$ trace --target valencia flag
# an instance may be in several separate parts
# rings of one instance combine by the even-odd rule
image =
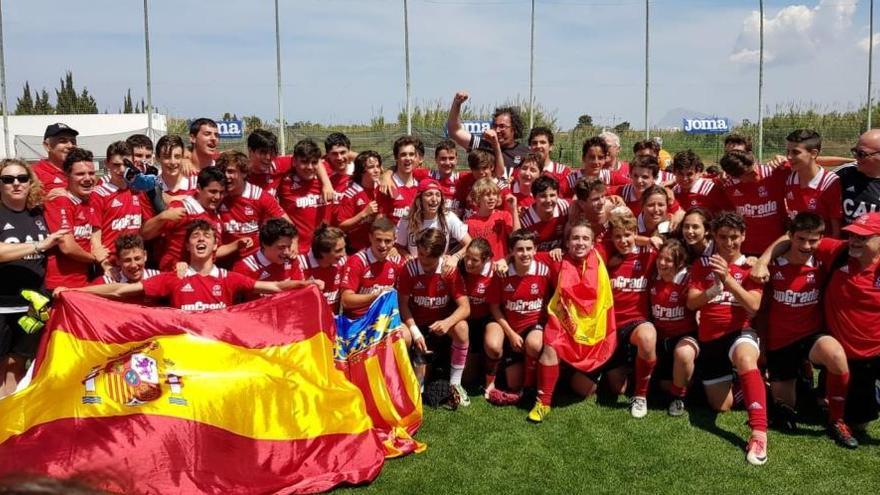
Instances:
[[[374,480],[383,466],[385,450],[375,430],[362,394],[335,365],[333,357],[335,335],[333,318],[317,289],[312,287],[213,312],[191,313],[111,302],[84,293],[66,292],[57,301],[36,359],[30,385],[0,401],[0,476],[12,473],[36,473],[55,477],[84,476],[110,491],[128,493],[279,493],[310,493],[328,490],[340,484],[356,484]]]
[[[605,265],[601,257],[594,248],[583,261],[575,261],[567,257],[562,260],[555,292],[548,306],[548,320],[544,333],[544,344],[552,345],[560,359],[585,372],[593,371],[610,359],[617,345],[616,328],[611,285]]]
[[[423,412],[419,385],[410,362],[406,345],[400,331],[401,323],[397,301],[397,292],[392,290],[377,298],[363,317],[356,320],[351,320],[342,316],[337,316],[336,362],[352,383],[358,386],[364,394],[368,412],[385,447],[387,457],[391,458],[426,450],[426,444],[415,441],[412,437],[420,426]]]

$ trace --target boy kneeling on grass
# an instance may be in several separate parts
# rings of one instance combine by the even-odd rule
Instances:
[[[450,385],[459,405],[467,406],[471,402],[461,384],[469,346],[469,335],[467,321],[470,311],[465,285],[457,269],[444,274],[440,261],[446,249],[446,237],[439,229],[428,228],[419,233],[416,241],[417,257],[405,263],[398,280],[398,293],[400,314],[404,325],[404,338],[409,345],[413,345],[420,354],[427,353],[429,348],[445,345],[445,336],[451,337]],[[427,366],[417,358],[414,367],[420,382],[424,381]]]

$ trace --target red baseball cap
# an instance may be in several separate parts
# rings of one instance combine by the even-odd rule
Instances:
[[[420,194],[427,191],[432,190],[442,191],[442,188],[439,182],[433,179],[428,178],[420,181],[418,185],[418,193]]]
[[[880,235],[880,212],[873,212],[864,214],[856,219],[854,222],[842,229],[843,230],[850,233],[861,236],[865,236]]]

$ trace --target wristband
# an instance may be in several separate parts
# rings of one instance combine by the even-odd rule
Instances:
[[[31,243],[34,249],[34,254],[42,254],[44,251],[39,248],[39,243],[36,241],[34,241]]]
[[[412,337],[415,342],[415,340],[424,339],[423,335],[417,325],[414,324],[409,327]]]
[[[722,292],[722,288],[720,284],[713,284],[710,288],[705,291],[705,295],[711,300],[719,296]]]

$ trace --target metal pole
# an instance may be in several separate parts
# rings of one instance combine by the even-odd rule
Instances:
[[[11,151],[11,144],[9,140],[8,105],[6,88],[5,65],[5,58],[3,42],[2,19],[2,0],[0,0],[0,88],[2,88],[2,113],[4,132],[4,149],[6,158],[11,158],[10,149]]]
[[[407,0],[403,0],[404,14],[405,49],[405,80],[406,100],[405,105],[407,128],[407,134],[412,135],[411,91],[410,68],[409,36],[408,23],[408,4]]]
[[[759,13],[760,17],[759,24],[759,66],[758,89],[758,163],[762,162],[763,152],[763,105],[762,101],[763,93],[763,72],[764,50],[764,17],[763,0],[759,0]]]
[[[283,112],[282,93],[282,70],[281,65],[280,30],[279,13],[278,0],[275,0],[275,29],[276,55],[277,93],[278,111],[280,150],[279,151],[282,155],[286,153],[286,131]]]
[[[645,103],[644,114],[645,140],[650,139],[649,118],[649,0],[645,0],[645,92],[644,99]]]
[[[873,47],[873,34],[874,0],[870,0],[869,17],[869,31],[868,54],[868,65],[867,88],[867,130],[872,129],[872,69]]]
[[[147,103],[148,125],[148,134],[152,140],[153,137],[153,122],[152,117],[153,111],[151,91],[151,73],[149,30],[148,11],[148,0],[144,0],[144,24],[145,46],[146,76],[146,89]]]
[[[534,52],[535,30],[535,0],[532,0],[531,5],[531,26],[530,49],[530,64],[529,87],[529,129],[534,128],[534,95],[533,91],[534,83]]]

